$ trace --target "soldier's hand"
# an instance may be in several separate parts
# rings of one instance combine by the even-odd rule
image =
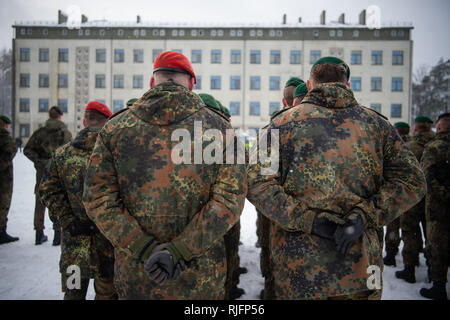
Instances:
[[[338,252],[342,254],[342,255],[346,255],[350,249],[355,243],[362,235],[365,229],[363,221],[360,215],[356,214],[343,225],[338,226],[334,235],[334,239],[336,243]]]
[[[168,279],[172,278],[175,270],[175,266],[174,261],[172,256],[168,250],[158,251],[153,253],[145,263],[144,266],[145,271],[146,271],[151,279],[160,285],[164,283]]]
[[[334,240],[334,235],[338,225],[335,223],[324,217],[319,217],[317,214],[314,219],[312,229],[312,233],[320,237],[332,240]]]

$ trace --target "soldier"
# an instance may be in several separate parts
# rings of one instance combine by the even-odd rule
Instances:
[[[74,140],[57,149],[53,157],[49,168],[44,175],[39,190],[42,201],[49,209],[51,220],[60,224],[62,228],[62,238],[60,264],[60,269],[62,284],[62,290],[65,294],[63,300],[85,300],[90,278],[94,280],[94,286],[96,294],[95,299],[102,300],[117,299],[113,283],[114,265],[114,256],[113,247],[99,231],[94,224],[87,216],[81,200],[82,199],[84,178],[90,156],[97,138],[98,133],[112,114],[106,105],[100,102],[92,101],[86,107],[83,121],[85,128],[78,133]],[[79,266],[81,279],[80,288],[68,288],[66,284],[68,279],[68,268],[73,265]]]
[[[426,177],[427,183],[426,206],[426,223],[427,241],[426,245],[428,254],[427,261],[429,269],[429,280],[433,282],[433,286],[430,289],[422,288],[419,293],[424,297],[431,299],[442,300],[447,300],[446,286],[449,261],[450,215],[450,113],[444,113],[438,117],[437,128],[437,134],[435,138],[425,146],[421,160],[422,167]]]
[[[415,267],[419,265],[419,254],[423,249],[422,233],[420,227],[421,223],[426,238],[425,203],[425,197],[420,202],[400,217],[400,225],[402,232],[403,247],[402,254],[404,266],[404,270],[395,272],[397,278],[402,279],[409,283],[415,283]],[[433,122],[431,119],[425,116],[418,116],[415,120],[415,124],[414,135],[407,144],[408,147],[418,160],[420,162],[425,145],[435,138],[435,134],[431,129]]]
[[[283,105],[284,108],[288,108],[293,106],[293,102],[294,98],[293,94],[296,87],[302,83],[304,83],[305,82],[301,79],[296,77],[292,77],[286,82],[285,87],[283,93],[283,97],[282,101]]]
[[[307,87],[305,83],[300,83],[295,89],[293,94],[294,98],[293,105],[296,106],[297,106],[301,104],[301,102],[308,92],[308,91]]]
[[[54,152],[58,147],[63,145],[70,141],[72,137],[66,126],[61,120],[63,114],[59,107],[55,106],[49,110],[49,117],[44,126],[35,131],[30,138],[24,149],[25,156],[31,160],[34,164],[36,171],[35,200],[34,225],[36,232],[35,244],[39,245],[47,241],[47,237],[44,233],[45,228],[44,223],[45,207],[42,203],[39,196],[38,190],[44,171],[49,163]],[[60,245],[60,227],[57,223],[53,223],[54,235],[53,245]]]
[[[0,244],[18,241],[20,238],[11,236],[6,232],[7,226],[7,217],[10,207],[13,189],[13,159],[17,151],[14,140],[10,135],[8,131],[11,121],[6,115],[0,115],[0,174],[1,178],[0,181]]]
[[[368,266],[382,267],[382,258],[378,233],[379,228],[389,223],[420,200],[426,189],[424,177],[418,162],[408,150],[386,118],[369,109],[360,106],[349,87],[350,68],[341,60],[334,57],[323,57],[313,65],[310,78],[307,82],[309,92],[300,105],[290,109],[272,121],[267,133],[270,154],[279,154],[279,171],[263,175],[262,168],[269,170],[267,161],[260,161],[255,165],[251,165],[248,172],[249,186],[248,199],[271,221],[271,253],[276,299],[323,299],[328,298],[379,299],[382,291],[368,287]],[[279,142],[271,140],[279,132]]]
[[[90,160],[85,182],[83,201],[88,215],[115,248],[115,285],[120,299],[223,299],[226,274],[226,255],[223,237],[238,221],[243,208],[247,189],[245,171],[245,165],[212,163],[207,165],[197,156],[211,141],[203,141],[200,130],[215,129],[225,141],[226,129],[233,129],[228,122],[206,107],[198,96],[192,92],[196,79],[192,66],[185,56],[177,52],[167,51],[159,55],[154,63],[153,75],[150,82],[151,89],[129,108],[117,113],[100,132]],[[235,138],[233,143],[225,145],[224,156],[229,148],[235,148],[238,142]]]
[[[386,246],[386,255],[383,259],[384,265],[391,266],[396,266],[396,262],[395,257],[397,255],[400,242],[400,218],[397,218],[390,223],[386,228],[385,240]],[[399,135],[405,143],[408,142],[410,137],[409,134],[410,127],[408,123],[402,122],[397,122],[393,125]]]

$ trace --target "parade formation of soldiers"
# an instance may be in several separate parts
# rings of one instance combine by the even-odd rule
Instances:
[[[416,117],[413,137],[409,135],[410,126],[402,121],[393,125],[384,116],[359,104],[349,86],[350,68],[343,60],[333,57],[322,57],[312,66],[309,79],[291,78],[285,85],[282,100],[284,108],[272,114],[269,122],[251,148],[233,131],[229,110],[210,94],[192,92],[197,77],[189,60],[179,52],[166,51],[155,59],[149,90],[141,97],[128,100],[126,108],[114,114],[102,102],[90,101],[84,111],[84,127],[74,139],[61,120],[63,114],[58,107],[51,107],[46,125],[34,132],[22,151],[35,165],[36,174],[34,226],[37,246],[48,240],[44,232],[44,214],[47,207],[54,231],[53,245],[62,245],[59,266],[64,300],[85,300],[90,278],[94,280],[95,298],[103,300],[126,299],[205,299],[234,300],[246,293],[238,287],[240,274],[248,271],[239,264],[240,217],[246,197],[257,209],[257,231],[261,273],[265,280],[261,299],[293,300],[298,299],[358,300],[381,299],[383,285],[368,286],[369,268],[375,267],[382,271],[385,265],[395,267],[400,241],[404,242],[402,253],[404,270],[396,272],[396,278],[415,283],[415,267],[419,265],[419,252],[425,252],[431,289],[423,288],[419,294],[430,299],[447,299],[446,287],[449,256],[450,166],[450,113],[443,113],[436,121],[437,134],[432,131],[433,120],[423,116]],[[8,132],[11,120],[3,114],[0,118],[0,143],[1,153],[0,244],[20,240],[6,233],[7,217],[11,201],[13,174],[12,162],[18,146]],[[81,270],[81,289],[67,286],[67,269],[74,264]],[[228,161],[228,155],[240,150],[244,150],[243,161]],[[259,141],[267,141],[267,157],[260,156]],[[202,157],[211,150],[212,162]],[[212,133],[213,138],[202,136],[206,131]],[[386,257],[381,256],[386,242]],[[173,140],[174,136],[182,138],[182,142]]]

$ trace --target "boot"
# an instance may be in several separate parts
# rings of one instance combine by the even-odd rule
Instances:
[[[55,230],[54,233],[54,237],[52,245],[55,246],[56,246],[60,245],[61,237],[61,231],[59,230]]]
[[[398,279],[402,279],[409,283],[414,283],[416,282],[415,275],[415,266],[411,265],[405,265],[405,269],[401,271],[397,271],[395,274],[395,275]]]
[[[35,245],[39,245],[47,241],[48,239],[46,235],[44,234],[43,230],[36,230],[36,236]]]
[[[388,254],[383,258],[384,264],[384,265],[388,266],[392,266],[396,267],[396,263],[395,254],[390,253],[386,253]]]
[[[0,232],[0,244],[10,243],[11,242],[17,241],[20,239],[17,237],[13,237],[8,234],[7,235],[6,228],[4,231]]]
[[[235,300],[240,297],[244,294],[245,294],[245,290],[236,286],[235,287],[231,289],[230,296],[230,300]]]
[[[438,300],[447,300],[446,283],[446,281],[435,281],[434,280],[433,285],[430,289],[424,288],[423,287],[420,291],[421,296],[422,296],[429,299]]]
[[[238,270],[239,274],[244,274],[248,273],[248,269],[244,267],[239,267]]]

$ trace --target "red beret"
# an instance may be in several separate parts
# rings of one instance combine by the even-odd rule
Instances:
[[[172,51],[167,51],[158,55],[154,62],[153,73],[160,70],[164,70],[180,72],[185,73],[191,75],[194,79],[194,83],[196,83],[196,77],[194,71],[190,62],[184,55],[178,52]]]
[[[112,113],[108,107],[104,104],[102,102],[96,101],[92,101],[88,103],[85,109],[85,111],[93,110],[98,112],[104,115],[109,118],[110,116],[111,118]]]

